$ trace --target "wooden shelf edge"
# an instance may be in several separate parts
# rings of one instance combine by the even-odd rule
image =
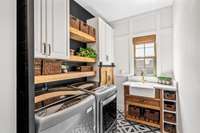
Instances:
[[[155,110],[161,111],[161,108],[160,107],[148,105],[137,103],[127,101],[126,103],[130,105],[141,107]]]
[[[96,41],[95,37],[92,36],[88,34],[76,29],[72,27],[70,27],[70,38],[77,41],[88,43],[96,42]]]
[[[164,123],[176,126],[176,123],[167,121],[164,121]]]
[[[137,122],[135,123],[143,124],[154,127],[159,128],[161,127],[160,124],[157,124],[149,122],[142,120],[136,119],[128,115],[126,118],[127,120]]]
[[[77,56],[70,56],[68,60],[67,58],[67,61],[72,62],[82,62],[91,63],[95,63],[96,61],[96,59],[94,58],[83,57]]]
[[[35,84],[47,83],[49,82],[60,81],[64,80],[73,79],[87,77],[91,77],[96,75],[96,72],[95,71],[91,71],[89,72],[71,72],[59,74],[53,75],[47,75],[35,76]]]

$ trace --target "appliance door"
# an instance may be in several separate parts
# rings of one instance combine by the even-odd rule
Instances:
[[[117,97],[115,93],[114,95],[113,95],[105,100],[101,102],[100,122],[101,122],[100,126],[101,126],[100,130],[102,130],[99,132],[103,133],[107,133],[116,123],[117,117],[117,108],[116,110],[117,106],[116,104],[117,102]]]
[[[36,133],[93,133],[97,132],[95,130],[95,100],[94,96],[91,96],[74,105],[70,107],[58,112],[48,116],[44,117],[38,117],[37,115],[35,116],[36,124]]]

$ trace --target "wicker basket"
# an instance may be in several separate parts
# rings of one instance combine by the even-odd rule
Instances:
[[[80,21],[80,30],[83,32],[88,34],[89,32],[89,26],[87,25],[88,24],[82,21]]]
[[[144,115],[146,121],[149,121],[155,123],[159,123],[160,119],[160,113],[158,111],[154,111],[147,109],[146,108]]]
[[[169,91],[165,91],[164,94],[164,98],[170,100],[176,100],[176,92]]]
[[[165,122],[164,127],[165,132],[170,133],[176,133],[176,126],[174,125],[166,124]]]
[[[70,26],[74,28],[79,30],[80,29],[79,25],[80,27],[80,23],[79,19],[71,15],[70,18]]]
[[[89,33],[88,31],[89,35],[90,35],[96,38],[96,32],[95,28],[94,28],[91,26],[89,26]]]
[[[140,108],[138,107],[134,107],[136,106],[129,105],[128,114],[136,118],[139,118],[140,116]]]
[[[34,72],[35,76],[41,75],[42,73],[42,59],[34,59]]]
[[[43,60],[42,73],[44,75],[56,74],[60,74],[61,72],[61,67],[62,61],[52,60]]]
[[[164,103],[164,109],[167,110],[172,111],[176,111],[176,107],[175,103]]]
[[[165,111],[164,116],[164,120],[169,122],[176,123],[176,115],[171,113],[166,113]]]

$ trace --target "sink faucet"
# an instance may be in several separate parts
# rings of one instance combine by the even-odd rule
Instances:
[[[141,82],[144,83],[145,82],[144,77],[144,71],[141,71],[141,79],[142,77]]]

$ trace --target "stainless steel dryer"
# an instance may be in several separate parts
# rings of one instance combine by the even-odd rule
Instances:
[[[97,122],[96,120],[97,133],[106,133],[110,131],[110,128],[111,130],[113,126],[116,126],[117,114],[117,104],[116,106],[117,100],[117,89],[115,85],[104,86],[98,87],[97,83],[93,82],[85,82],[81,83],[77,83],[70,86],[78,89],[89,93],[94,95],[96,99],[96,105],[97,103],[96,110],[97,113],[96,118]]]
[[[66,88],[58,88],[51,91],[48,91],[40,93],[35,97],[35,115],[36,129],[36,133],[95,133],[95,125],[96,127],[95,120],[95,113],[96,115],[95,108],[95,97],[82,91],[79,91],[64,87]]]

